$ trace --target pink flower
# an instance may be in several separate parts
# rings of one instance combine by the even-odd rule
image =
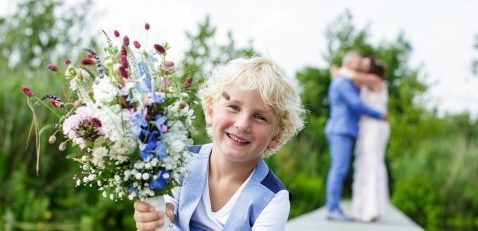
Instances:
[[[162,132],[164,133],[168,131],[168,127],[167,126],[163,124],[164,125],[161,125]]]
[[[149,23],[146,23],[145,25],[145,29],[148,30],[150,29],[150,27]]]
[[[183,86],[185,90],[187,90],[191,87],[193,80],[193,78],[192,77],[188,77],[185,82]]]
[[[66,59],[65,62],[66,65],[70,65],[71,63],[72,62],[68,59]]]
[[[53,144],[56,140],[56,136],[52,135],[51,137],[50,135],[48,142],[50,143],[48,144]]]
[[[164,47],[158,44],[155,44],[154,47],[159,53],[165,55],[166,53],[166,51]]]
[[[168,74],[171,74],[175,72],[175,69],[174,62],[170,61],[162,61],[161,66],[160,64],[160,69],[164,71]]]
[[[25,95],[29,97],[33,97],[34,95],[33,91],[29,88],[25,86],[21,86],[21,90]]]
[[[95,60],[91,58],[83,58],[81,61],[82,64],[85,65],[93,65],[95,62]]]
[[[120,34],[116,29],[114,32],[115,37],[119,37],[120,35]]]
[[[86,57],[93,59],[95,57],[91,54],[87,54],[89,55]]]
[[[55,72],[59,70],[58,69],[54,64],[49,64],[48,67],[51,71]]]
[[[120,66],[118,69],[119,72],[122,77],[127,78],[128,78],[128,74],[124,66]]]
[[[134,43],[133,43],[136,48],[139,49],[141,46],[139,42],[138,41],[134,41]]]
[[[129,46],[130,43],[129,38],[128,36],[124,36],[123,41],[123,42],[125,46]]]

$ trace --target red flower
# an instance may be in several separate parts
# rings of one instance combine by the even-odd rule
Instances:
[[[58,69],[54,64],[49,64],[48,67],[51,71],[55,72],[59,70]]]
[[[188,77],[185,82],[183,86],[185,90],[187,90],[191,87],[193,80],[193,78],[192,77]]]
[[[33,91],[29,88],[25,86],[21,86],[21,90],[25,95],[29,97],[33,97],[34,95]]]
[[[82,64],[85,65],[93,65],[95,62],[95,60],[91,58],[83,58],[81,61]]]
[[[59,105],[57,101],[51,100],[51,104],[52,104],[54,108],[58,109],[59,107]]]
[[[158,44],[155,44],[154,47],[159,53],[164,55],[165,53],[166,55],[166,51],[164,47]]]
[[[148,30],[150,29],[150,26],[147,22],[145,25],[145,29]]]
[[[91,54],[87,54],[89,55],[86,57],[93,59],[95,57]]]
[[[125,46],[129,46],[130,43],[129,38],[128,36],[124,36],[123,41],[123,42]]]
[[[122,77],[127,78],[128,78],[128,74],[125,67],[124,66],[120,66],[118,69],[119,72]]]
[[[128,68],[129,66],[128,59],[127,61],[127,56],[125,55],[120,55],[120,60],[121,66],[125,67],[123,68]]]
[[[66,65],[70,65],[71,63],[72,62],[68,59],[66,59],[65,62]]]
[[[114,32],[115,37],[119,37],[120,35],[120,34],[116,29]]]
[[[138,41],[134,41],[134,43],[133,43],[136,48],[138,49],[142,46],[141,45]]]

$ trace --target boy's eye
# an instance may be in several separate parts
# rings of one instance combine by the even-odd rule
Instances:
[[[256,115],[255,118],[257,119],[266,121],[266,118],[260,115]]]
[[[237,106],[233,105],[229,105],[229,109],[230,108],[234,110],[239,110],[239,108]]]

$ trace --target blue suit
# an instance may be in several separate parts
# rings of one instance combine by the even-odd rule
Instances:
[[[363,103],[360,99],[359,93],[353,82],[341,76],[337,76],[332,81],[329,87],[328,95],[330,108],[330,116],[325,128],[325,132],[329,143],[331,159],[331,165],[328,173],[326,195],[326,205],[329,212],[337,209],[342,195],[343,181],[347,174],[349,168],[353,143],[358,133],[358,122],[362,114],[364,114],[377,119],[381,119],[383,115],[379,112],[372,109]]]
[[[231,211],[228,219],[223,228],[224,231],[234,231],[239,230],[244,231],[251,230],[256,220],[262,211],[279,191],[286,190],[282,183],[269,168],[262,158],[257,165],[254,172],[238,198]],[[186,179],[183,183],[179,200],[178,213],[175,223],[175,230],[188,231],[202,231],[202,229],[191,224],[191,218],[203,194],[208,168],[209,159],[212,148],[212,144],[206,144],[204,145],[192,146],[188,148],[194,155],[191,161],[191,165]],[[291,196],[289,193],[289,201]]]

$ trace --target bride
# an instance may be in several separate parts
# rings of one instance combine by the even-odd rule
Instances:
[[[379,120],[363,115],[359,122],[359,132],[356,143],[355,149],[354,176],[352,188],[353,189],[352,202],[352,214],[357,221],[368,222],[376,220],[383,216],[389,201],[388,182],[387,171],[385,163],[385,153],[390,134],[390,126],[387,121]],[[361,72],[358,72],[345,69],[336,70],[340,75],[353,80],[360,89],[360,96],[362,101],[373,109],[383,113],[387,112],[388,93],[387,86],[385,79],[385,69],[382,63],[375,58],[369,57],[363,59],[361,63]]]

